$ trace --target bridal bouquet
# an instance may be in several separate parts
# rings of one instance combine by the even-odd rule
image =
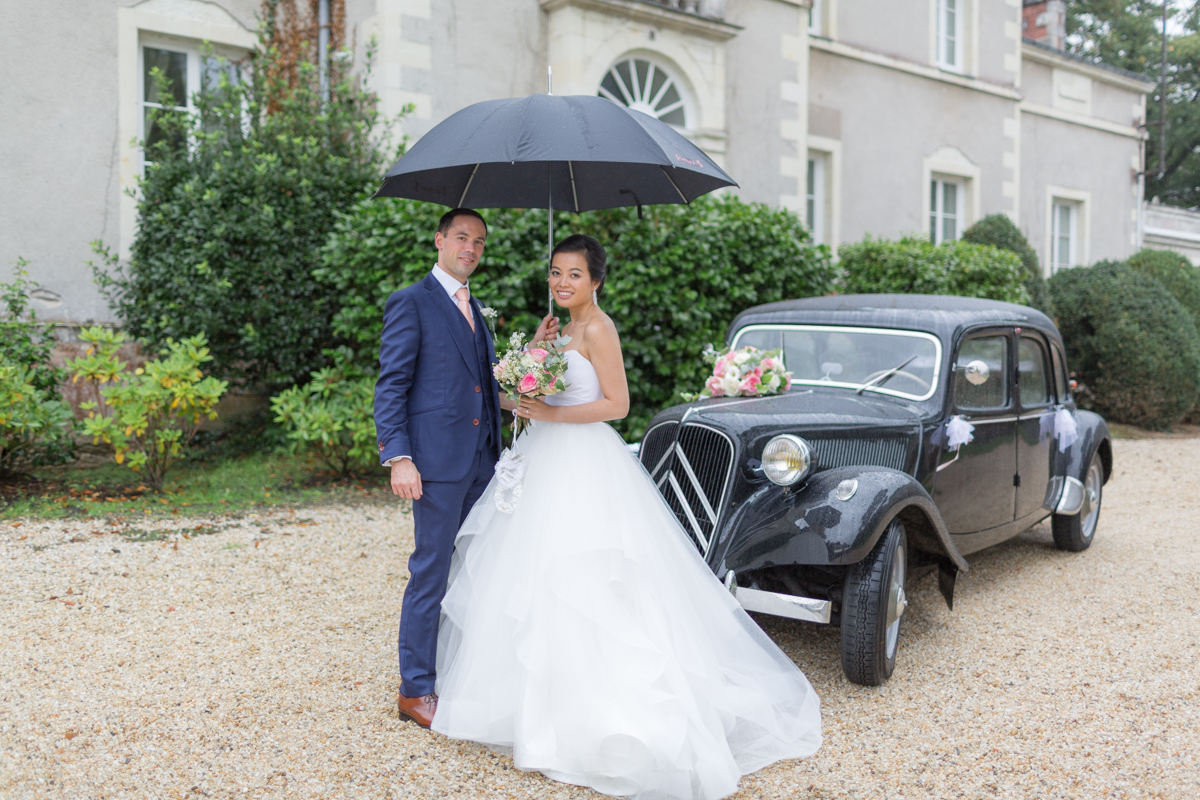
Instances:
[[[519,397],[535,397],[555,394],[566,389],[566,384],[563,378],[568,366],[567,358],[547,342],[527,343],[523,332],[514,332],[509,339],[506,350],[493,368],[493,373],[502,390],[513,400]],[[515,416],[513,425],[514,439],[528,426],[529,420]]]
[[[750,346],[735,350],[725,349],[717,352],[710,345],[704,353],[705,359],[713,365],[712,375],[706,380],[704,389],[698,393],[686,393],[682,396],[688,401],[714,397],[752,397],[774,395],[790,389],[792,372],[784,372],[780,350],[763,351]]]

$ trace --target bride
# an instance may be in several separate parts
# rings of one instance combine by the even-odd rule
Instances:
[[[719,798],[736,792],[739,778],[778,760],[812,755],[821,744],[819,700],[803,674],[753,622],[706,566],[646,473],[606,421],[624,418],[630,405],[620,343],[614,323],[597,305],[606,273],[604,250],[595,239],[575,234],[554,248],[549,280],[557,302],[572,314],[566,329],[567,391],[542,399],[523,399],[517,413],[534,422],[515,444],[526,466],[521,495],[511,514],[500,511],[494,498],[495,480],[469,514],[458,535],[439,634],[437,668],[439,700],[432,728],[446,735],[512,751],[516,767],[610,795],[690,799]],[[556,329],[548,316],[538,334]]]

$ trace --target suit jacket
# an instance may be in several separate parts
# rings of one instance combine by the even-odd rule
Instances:
[[[489,368],[496,361],[492,338],[474,296],[470,299],[477,331],[481,331],[486,342],[486,355],[476,345],[476,338],[459,308],[431,273],[422,281],[391,294],[386,304],[380,354],[380,373],[376,384],[374,409],[381,463],[398,456],[411,456],[424,481],[458,481],[464,479],[471,468],[485,424],[491,423],[493,448],[498,451],[500,440],[499,387]]]

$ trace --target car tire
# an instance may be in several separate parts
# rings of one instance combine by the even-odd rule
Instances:
[[[904,588],[907,572],[907,540],[903,523],[894,519],[867,557],[851,567],[844,584],[841,617],[841,651],[843,671],[850,681],[861,685],[879,686],[891,676],[895,667],[900,625],[907,603]]]
[[[1099,454],[1094,453],[1083,479],[1084,489],[1084,498],[1083,505],[1078,513],[1073,515],[1053,514],[1051,521],[1053,539],[1057,548],[1064,551],[1079,552],[1087,549],[1094,539],[1101,507],[1104,478],[1103,466]]]

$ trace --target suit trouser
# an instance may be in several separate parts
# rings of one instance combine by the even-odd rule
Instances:
[[[415,549],[408,562],[410,577],[404,593],[398,639],[402,694],[408,697],[420,697],[435,691],[437,640],[442,600],[446,592],[449,570],[457,532],[493,476],[490,437],[481,437],[474,464],[464,479],[457,482],[423,482],[421,498],[413,502]]]

